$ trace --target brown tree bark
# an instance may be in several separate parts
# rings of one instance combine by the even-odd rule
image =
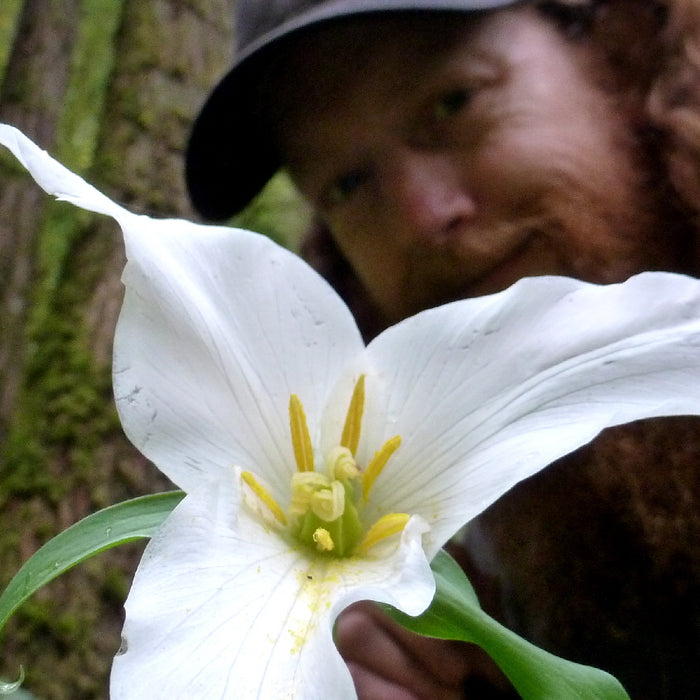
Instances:
[[[9,58],[0,100],[0,119],[20,127],[30,136],[50,149],[55,143],[55,136],[68,83],[70,58],[75,39],[77,26],[74,20],[79,4],[78,0],[26,0],[22,8],[15,41]],[[22,366],[26,348],[22,340],[28,308],[30,282],[36,273],[36,231],[46,205],[46,198],[36,188],[27,187],[28,177],[17,168],[7,164],[2,171],[2,188],[0,192],[0,324],[3,339],[0,345],[0,441],[6,432],[8,417],[12,414],[21,376],[15,369]]]
[[[124,262],[121,235],[113,221],[81,213],[70,205],[53,203],[2,154],[0,176],[0,323],[0,587],[4,587],[25,559],[46,540],[90,512],[130,497],[173,487],[127,443],[119,427],[111,391],[111,344],[122,293],[119,279]],[[115,33],[85,23],[101,22],[100,0],[26,0],[0,95],[0,119],[14,124],[72,167],[90,153],[86,177],[108,195],[134,210],[153,215],[191,216],[182,179],[182,152],[192,120],[208,91],[226,66],[232,46],[231,0],[103,0],[102,7],[111,9]],[[0,637],[0,675],[12,678],[21,662],[27,671],[26,688],[44,700],[77,700],[107,697],[109,667],[119,644],[123,602],[142,548],[140,544],[105,553],[57,579],[26,603]],[[97,96],[85,87],[81,71],[91,72],[90,43],[84,38],[96,32],[111,43],[111,66]],[[97,127],[89,130],[75,114],[92,114]],[[33,86],[28,92],[19,91],[18,85]]]

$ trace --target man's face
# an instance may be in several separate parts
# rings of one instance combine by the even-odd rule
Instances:
[[[280,136],[292,175],[330,228],[336,242],[390,322],[439,303],[501,290],[525,275],[564,274],[598,282],[615,282],[643,269],[673,268],[674,258],[657,239],[657,213],[631,128],[632,113],[594,84],[592,59],[585,41],[575,45],[533,9],[521,7],[473,17],[366,20],[326,27],[300,44],[289,65],[294,82],[291,99],[285,102]]]

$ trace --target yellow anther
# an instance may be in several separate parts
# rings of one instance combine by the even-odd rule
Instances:
[[[356,453],[359,442],[362,419],[364,409],[365,397],[365,375],[361,375],[356,384],[351,399],[343,429],[340,445],[349,449],[353,457]]]
[[[304,410],[301,402],[296,394],[290,395],[289,410],[291,434],[294,453],[297,466],[299,472],[314,471],[314,460],[311,439]]]
[[[271,495],[256,479],[250,471],[243,471],[241,474],[241,479],[253,492],[257,497],[267,508],[270,512],[280,524],[287,526],[287,519],[284,512]]]
[[[390,439],[377,451],[365,470],[362,475],[362,496],[366,500],[375,481],[386,465],[389,459],[401,444],[401,436],[395,436]]]
[[[333,522],[343,515],[345,508],[345,490],[342,484],[338,481],[333,481],[329,488],[324,489],[317,491],[311,496],[310,505],[311,509],[315,515],[325,522]]]
[[[329,532],[323,528],[317,528],[314,532],[312,536],[314,542],[318,551],[324,552],[333,550],[335,545]]]
[[[356,478],[360,475],[360,471],[350,450],[346,447],[339,446],[332,449],[329,453],[326,462],[326,468],[329,475],[332,479],[349,480]]]
[[[378,521],[373,524],[358,545],[355,553],[364,554],[371,548],[381,541],[402,531],[407,523],[410,516],[404,513],[391,513],[381,517]]]

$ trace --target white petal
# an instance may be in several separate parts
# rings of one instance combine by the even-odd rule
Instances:
[[[0,142],[7,147],[30,173],[42,189],[62,200],[68,201],[82,208],[119,218],[123,215],[130,216],[129,213],[55,160],[37,146],[20,131],[12,126],[0,123]]]
[[[155,220],[127,212],[47,155],[13,127],[0,126],[0,140],[7,145],[46,190],[81,207],[114,216],[123,228],[128,262],[124,274],[126,295],[115,338],[114,382],[117,405],[125,431],[138,448],[185,490],[191,489],[204,473],[229,468],[233,462],[261,473],[277,494],[288,488],[288,473],[293,467],[287,412],[290,393],[297,393],[302,399],[312,430],[319,430],[321,410],[340,369],[364,346],[351,314],[330,286],[297,257],[263,237],[248,232],[220,227],[199,226],[182,220]]]
[[[415,615],[427,606],[434,592],[433,578],[420,544],[421,525],[413,520],[396,554],[388,560],[342,560],[308,556],[287,544],[278,534],[263,527],[236,504],[236,484],[232,481],[217,492],[201,490],[187,496],[148,546],[126,604],[124,651],[114,659],[111,683],[111,700],[147,697],[152,700],[179,698],[215,700],[226,698],[298,698],[302,699],[355,698],[350,674],[332,642],[332,626],[337,613],[352,601],[370,598],[392,603]]]
[[[186,491],[206,472],[235,463],[264,477],[278,498],[289,491],[289,474],[294,468],[288,413],[289,394],[298,393],[306,411],[314,445],[326,396],[342,367],[364,347],[350,312],[328,285],[297,257],[263,237],[251,233],[215,227],[199,227],[180,221],[145,221],[125,231],[129,260],[125,273],[126,295],[115,338],[115,396],[125,430],[138,447]]]
[[[392,510],[419,513],[432,527],[429,555],[460,527],[519,481],[590,440],[605,427],[645,417],[700,413],[700,282],[686,277],[660,273],[645,273],[623,284],[601,287],[563,278],[530,278],[497,295],[454,303],[416,316],[384,333],[367,348],[368,386],[374,386],[364,430],[361,459],[393,434],[401,434],[404,442],[375,485],[370,499],[377,513]]]

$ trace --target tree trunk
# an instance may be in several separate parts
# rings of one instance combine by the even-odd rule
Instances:
[[[0,587],[4,587],[25,559],[43,542],[90,512],[130,497],[171,487],[128,443],[120,430],[111,390],[111,345],[122,293],[119,279],[124,262],[121,235],[113,221],[79,212],[69,204],[51,202],[4,154],[0,155],[0,507]],[[0,95],[0,120],[14,124],[110,196],[130,208],[150,215],[191,216],[182,181],[182,152],[192,120],[208,91],[226,67],[232,43],[231,0],[24,0]],[[30,599],[0,637],[0,676],[15,677],[20,662],[27,671],[26,688],[44,700],[106,698],[110,661],[118,647],[123,604],[142,545],[107,552],[62,576]]]
[[[0,119],[18,125],[31,137],[48,148],[53,148],[61,110],[68,84],[70,58],[76,35],[76,26],[73,20],[78,8],[78,0],[27,0],[23,5],[16,36],[7,66],[4,87],[0,96]],[[0,348],[0,441],[6,435],[8,418],[12,413],[22,376],[14,370],[22,364],[27,347],[22,341],[30,300],[28,293],[30,282],[36,275],[37,229],[47,205],[46,197],[36,187],[27,187],[28,177],[12,164],[3,167],[0,195],[0,324],[3,333]]]

